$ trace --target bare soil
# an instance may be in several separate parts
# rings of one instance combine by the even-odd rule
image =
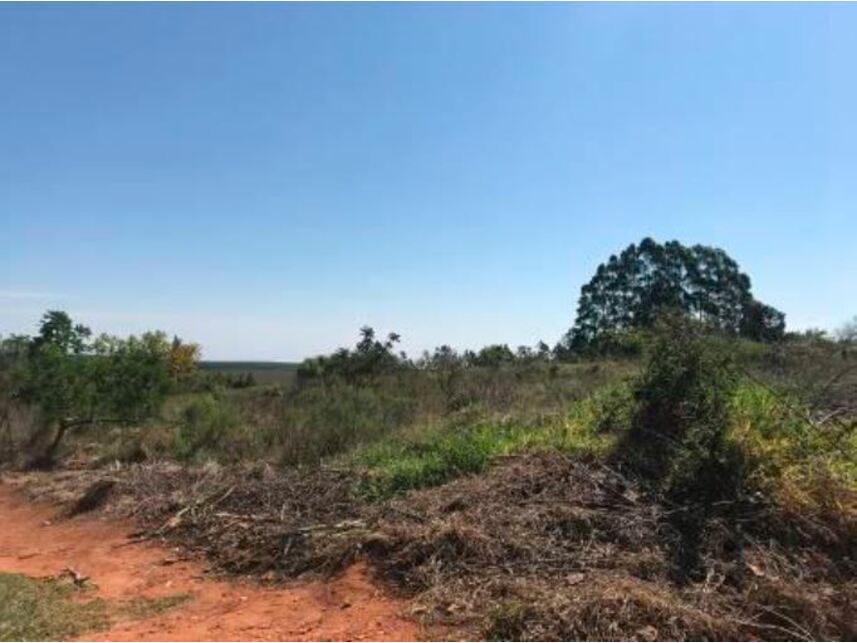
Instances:
[[[135,529],[129,522],[85,514],[70,518],[59,515],[56,507],[27,500],[20,491],[7,484],[0,484],[0,571],[19,573],[34,577],[56,576],[69,568],[90,579],[97,596],[113,600],[189,595],[192,599],[167,612],[142,620],[118,622],[107,631],[85,634],[86,640],[213,640],[417,640],[419,627],[402,615],[403,604],[380,590],[371,580],[363,563],[351,564],[332,579],[296,583],[277,589],[238,579],[217,580],[210,577],[198,561],[185,559],[179,550],[146,542],[135,542],[127,537]]]

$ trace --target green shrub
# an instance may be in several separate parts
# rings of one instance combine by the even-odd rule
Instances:
[[[744,452],[729,436],[730,400],[738,380],[736,370],[729,354],[698,325],[680,316],[669,316],[661,319],[656,326],[646,363],[633,388],[634,409],[629,430],[617,444],[616,456],[622,464],[629,466],[651,493],[671,508],[667,521],[675,537],[669,540],[674,579],[679,582],[695,579],[702,573],[701,550],[707,523],[722,500],[729,506],[744,495],[747,464]]]
[[[173,436],[173,452],[177,458],[186,460],[208,453],[224,453],[228,447],[235,446],[234,439],[239,422],[237,415],[227,402],[210,394],[204,394],[193,399],[182,411],[179,425]]]
[[[313,464],[342,453],[357,446],[377,440],[395,430],[403,428],[413,420],[416,410],[414,397],[401,394],[395,387],[357,387],[341,383],[330,385],[306,386],[285,402],[277,419],[279,426],[276,437],[280,461],[285,464]]]
[[[734,497],[742,488],[744,468],[741,452],[728,438],[730,399],[737,382],[737,373],[728,352],[712,344],[700,327],[680,317],[666,317],[658,324],[645,367],[634,387],[635,408],[629,432],[620,445],[621,456],[656,490],[676,502],[707,502]]]
[[[592,430],[596,433],[615,433],[627,430],[630,424],[635,411],[635,401],[632,389],[627,383],[623,382],[616,385],[608,386],[597,391],[584,401],[583,406],[591,413],[593,425]]]

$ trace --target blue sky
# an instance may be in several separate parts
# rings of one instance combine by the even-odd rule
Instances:
[[[61,307],[93,328],[123,334],[157,327],[203,343],[206,357],[225,359],[296,359],[351,343],[360,325],[399,331],[411,353],[441,343],[474,347],[491,342],[554,342],[571,324],[579,288],[608,255],[645,236],[722,246],[752,275],[756,297],[785,310],[790,327],[835,327],[857,313],[857,5],[753,4],[206,5],[1,5],[0,26],[0,333],[33,332],[42,310]]]

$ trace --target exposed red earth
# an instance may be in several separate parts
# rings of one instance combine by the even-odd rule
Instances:
[[[331,580],[296,583],[287,587],[271,588],[240,580],[217,580],[205,575],[201,563],[181,559],[176,551],[151,543],[129,541],[128,536],[134,529],[131,524],[84,515],[69,519],[58,518],[54,507],[33,503],[9,485],[0,484],[0,571],[19,573],[34,577],[56,576],[68,568],[88,577],[96,596],[109,600],[128,600],[142,597],[155,598],[187,594],[192,599],[168,611],[146,619],[114,622],[109,630],[84,634],[86,640],[134,641],[329,640],[417,640],[420,628],[402,615],[403,605],[374,585],[363,565],[355,564]]]

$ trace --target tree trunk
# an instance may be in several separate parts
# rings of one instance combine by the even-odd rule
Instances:
[[[51,443],[41,455],[35,457],[29,464],[28,468],[40,470],[51,469],[55,463],[55,457],[63,438],[72,424],[65,420],[59,420],[57,430]]]
[[[51,460],[53,460],[64,436],[65,436],[70,425],[66,420],[60,420],[58,429],[46,455]]]

